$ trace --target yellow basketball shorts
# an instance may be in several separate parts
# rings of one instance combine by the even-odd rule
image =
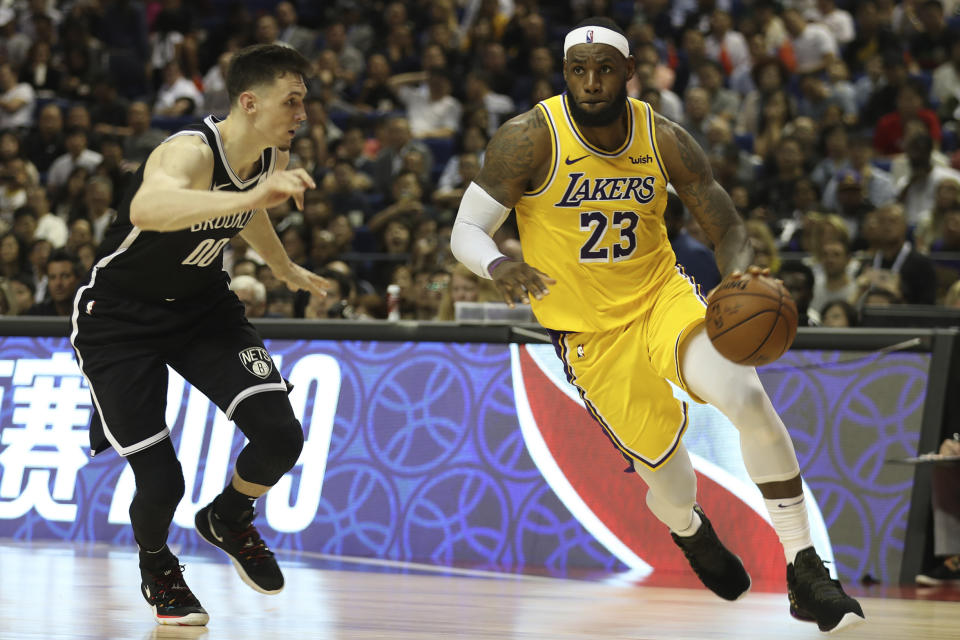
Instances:
[[[637,460],[653,470],[666,462],[676,450],[687,425],[688,405],[675,398],[668,380],[686,391],[696,402],[703,402],[687,390],[680,371],[678,349],[682,338],[704,322],[706,303],[695,282],[678,267],[666,277],[656,298],[637,301],[646,308],[633,322],[609,331],[590,333],[550,331],[556,350],[563,363],[568,380],[577,387],[588,410],[617,448],[630,460]]]

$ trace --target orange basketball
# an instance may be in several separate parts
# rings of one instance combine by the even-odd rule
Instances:
[[[706,326],[708,335],[715,348],[727,359],[739,364],[757,366],[775,361],[790,347],[796,335],[798,322],[798,313],[794,302],[789,293],[779,281],[767,276],[753,276],[746,274],[736,280],[725,279],[709,298],[706,313]]]

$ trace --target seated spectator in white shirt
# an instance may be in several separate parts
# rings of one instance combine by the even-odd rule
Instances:
[[[784,23],[789,34],[789,41],[792,46],[796,63],[795,72],[803,74],[821,71],[826,69],[839,52],[836,40],[830,30],[822,24],[809,22],[797,8],[787,7],[783,12]]]
[[[17,129],[24,129],[33,125],[33,114],[35,102],[35,91],[30,84],[23,82],[18,82],[17,77],[10,65],[3,62],[0,66],[0,130]]]
[[[68,130],[65,139],[65,145],[67,152],[59,157],[52,163],[47,176],[47,186],[52,189],[58,189],[64,185],[75,167],[82,167],[90,174],[98,167],[102,160],[102,154],[87,148],[87,132],[78,127]]]
[[[183,76],[179,63],[175,60],[171,60],[164,68],[162,85],[158,91],[154,105],[154,112],[158,115],[169,117],[176,117],[202,113],[204,106],[203,95],[192,81]]]
[[[412,87],[404,83],[397,87],[398,96],[405,105],[412,133],[415,138],[446,138],[454,136],[459,130],[462,111],[462,107],[459,101],[451,95],[452,83],[445,69],[435,68],[421,74],[405,74],[422,78],[426,81],[417,87]]]

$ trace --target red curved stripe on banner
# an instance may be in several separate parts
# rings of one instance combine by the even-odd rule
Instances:
[[[524,346],[518,350],[527,395],[534,420],[555,461],[579,496],[612,533],[655,569],[645,584],[695,587],[700,585],[681,552],[674,544],[666,527],[651,514],[645,503],[646,485],[635,473],[624,473],[627,462],[604,434],[601,427],[583,408],[557,387],[532,359]],[[741,558],[754,580],[754,590],[784,590],[785,572],[782,548],[772,527],[736,495],[698,470],[698,499],[724,543]]]

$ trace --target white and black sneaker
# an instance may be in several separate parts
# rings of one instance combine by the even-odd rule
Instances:
[[[831,578],[824,564],[812,546],[798,552],[794,562],[787,565],[787,581],[791,615],[797,619],[805,621],[816,622],[822,632],[831,632],[864,622],[865,618],[860,603],[845,593],[839,581]]]
[[[141,568],[141,593],[152,609],[157,623],[164,625],[201,626],[208,624],[209,616],[186,584],[182,574],[184,567],[175,560],[173,565],[166,567],[155,572]]]
[[[197,531],[203,539],[222,550],[229,556],[242,580],[253,589],[263,594],[277,594],[284,588],[284,578],[272,551],[267,547],[253,523],[255,515],[252,511],[247,519],[235,524],[224,521],[215,513],[212,502],[196,513],[195,526]]]

